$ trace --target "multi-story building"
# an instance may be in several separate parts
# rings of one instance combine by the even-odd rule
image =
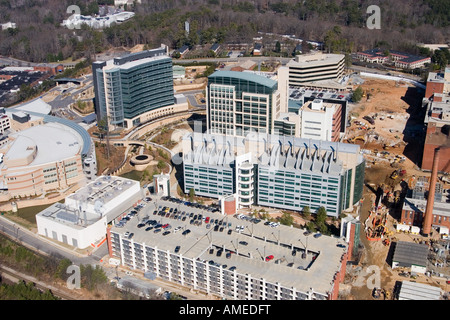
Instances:
[[[0,152],[4,154],[3,161],[0,165],[0,172],[4,188],[7,192],[9,197],[19,197],[40,195],[52,190],[63,190],[84,180],[81,156],[82,142],[81,137],[74,131],[60,124],[54,123],[49,123],[32,127],[8,136],[8,143],[1,147]]]
[[[423,68],[427,64],[431,63],[431,57],[422,57],[413,55],[406,53],[391,50],[389,51],[384,51],[378,48],[374,49],[356,53],[356,59],[362,61],[372,63],[383,64],[390,63],[394,65],[395,67],[405,69],[410,69]]]
[[[173,82],[173,75],[172,60],[167,54],[166,48],[161,48],[130,54],[126,56],[103,62],[94,62],[92,66],[94,83],[96,113],[98,120],[106,120],[110,128],[130,129],[153,118],[178,111],[179,107],[175,104]],[[187,111],[187,103],[179,105]]]
[[[440,146],[442,150],[442,155],[440,158],[438,168],[440,172],[450,173],[450,130],[448,129],[450,125],[450,68],[446,68],[443,73],[430,73],[427,83],[425,96],[422,102],[422,106],[426,111],[424,122],[427,128],[426,133],[421,168],[424,170],[431,170],[433,161],[434,150]]]
[[[301,138],[310,139],[332,141],[336,142],[340,140],[340,136],[342,120],[342,105],[335,103],[326,103],[319,99],[314,99],[316,100],[306,102],[302,107],[299,112],[301,120],[301,131],[300,136]]]
[[[72,121],[49,115],[51,106],[38,99],[25,104],[5,109],[5,115],[9,116],[11,128],[6,129],[0,142],[0,152],[3,156],[0,162],[0,183],[2,192],[0,197],[2,201],[15,197],[26,197],[45,194],[54,191],[58,192],[63,191],[70,187],[81,186],[85,183],[85,179],[95,178],[96,172],[96,165],[95,146],[88,132],[82,127]],[[90,159],[91,166],[87,168],[85,160]]]
[[[206,212],[199,218],[192,208],[182,204],[176,205],[176,211],[169,210],[170,204],[164,209],[165,203],[158,201],[159,207],[152,202],[147,204],[146,209],[149,213],[148,220],[130,221],[126,227],[113,225],[108,231],[108,241],[110,256],[117,258],[123,266],[144,273],[147,277],[161,279],[183,287],[221,298],[239,300],[316,300],[337,299],[340,285],[344,277],[347,259],[347,246],[343,240],[337,237],[305,235],[303,230],[281,225],[274,227],[239,219],[235,217]],[[139,227],[138,223],[152,220],[166,226],[164,229],[147,225]]]
[[[207,96],[207,127],[213,133],[242,136],[251,131],[266,133],[274,133],[274,121],[279,117],[280,112],[284,112],[280,103],[280,95],[277,82],[271,79],[251,73],[246,72],[228,71],[218,71],[208,77]]]
[[[287,104],[289,99],[289,88],[296,87],[324,90],[330,90],[342,92],[351,89],[347,84],[345,73],[345,56],[340,54],[329,54],[315,53],[317,54],[298,55],[284,66],[278,69],[278,80],[282,103]]]
[[[413,188],[405,198],[403,203],[401,216],[399,222],[403,225],[414,227],[422,228],[426,211],[428,198],[428,192],[430,188],[430,179],[427,177],[419,177]],[[434,199],[430,199],[433,203],[431,224],[433,228],[445,228],[448,235],[448,229],[450,229],[450,206],[448,193],[449,189],[445,189],[443,183],[437,181],[434,195]]]
[[[0,112],[0,134],[4,135],[5,131],[11,128],[11,122],[9,116],[4,113],[4,109],[1,109]]]
[[[306,206],[315,211],[321,207],[325,208],[330,216],[337,216],[345,210],[351,210],[358,203],[362,196],[365,165],[364,157],[360,154],[359,146],[334,142],[259,134],[249,135],[245,137],[232,137],[223,135],[194,133],[183,139],[184,192],[188,194],[192,188],[197,195],[213,198],[235,194],[239,207],[249,207],[256,205],[300,211]]]

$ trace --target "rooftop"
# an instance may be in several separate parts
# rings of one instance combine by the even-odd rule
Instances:
[[[189,150],[184,151],[184,158],[186,162],[230,167],[236,155],[252,152],[253,161],[265,165],[275,166],[280,169],[286,168],[290,169],[320,171],[326,173],[335,174],[340,172],[345,165],[339,155],[348,154],[358,155],[358,159],[363,160],[363,157],[359,153],[359,145],[289,137],[280,137],[264,134],[250,134],[245,137],[229,137],[217,134],[212,135],[204,134],[200,135],[194,134],[187,134],[184,138],[186,142],[194,142],[189,145]]]
[[[255,83],[271,88],[276,89],[277,85],[278,85],[277,81],[252,73],[247,72],[229,71],[217,71],[208,77],[208,79],[221,78],[234,78]]]
[[[288,62],[287,66],[298,67],[305,66],[303,67],[320,66],[326,64],[336,64],[342,61],[346,57],[341,54],[334,54],[316,53],[313,54],[297,55],[296,57]]]
[[[82,143],[81,137],[74,131],[58,123],[48,123],[43,125],[34,126],[19,132],[11,134],[10,137],[14,139],[10,143],[10,148],[5,155],[4,162],[0,167],[6,167],[5,162],[11,163],[11,161],[22,159],[29,156],[35,148],[36,154],[34,158],[27,166],[35,166],[53,162],[61,161],[74,156],[80,154]]]
[[[433,286],[415,282],[407,281],[402,281],[398,300],[441,300],[442,290],[438,287]]]
[[[404,265],[413,265],[427,267],[428,246],[427,245],[409,242],[403,241],[397,241],[393,258],[393,261],[398,262]]]
[[[76,227],[82,228],[96,222],[102,217],[106,215],[108,221],[113,220],[124,211],[133,205],[141,196],[139,183],[135,181],[119,177],[105,176],[101,176],[84,187],[66,197],[65,204],[57,203],[44,210],[39,213],[40,216],[55,220]]]
[[[215,223],[208,228],[204,222],[200,225],[190,224],[190,218],[183,220],[153,215],[156,208],[154,203],[149,203],[146,208],[149,219],[154,219],[161,223],[168,223],[172,226],[171,233],[167,236],[137,227],[138,220],[130,221],[126,228],[113,227],[112,231],[123,235],[126,231],[134,233],[133,242],[144,243],[165,250],[174,251],[176,246],[180,246],[179,254],[189,258],[210,261],[223,268],[234,266],[239,274],[248,274],[256,278],[264,278],[268,281],[294,287],[305,292],[312,288],[316,291],[323,293],[331,291],[335,274],[340,270],[341,260],[346,250],[343,240],[327,236],[314,237],[313,234],[305,235],[303,230],[281,225],[275,228],[265,225],[263,221],[256,223],[230,216],[226,216],[215,213],[203,212],[203,216],[221,221],[224,231],[214,230]],[[180,212],[192,213],[193,209],[183,204],[175,205],[158,200],[156,205],[163,206],[172,206]],[[273,254],[274,260],[266,262],[265,257]],[[187,235],[182,235],[182,231],[188,229],[192,232]],[[243,227],[242,232],[235,232],[238,225]],[[182,228],[177,232],[173,231],[178,227]],[[234,252],[227,257],[226,252]],[[210,254],[210,247],[215,251]],[[217,254],[221,249],[224,254]],[[307,254],[303,255],[306,246]],[[296,255],[292,254],[295,249]],[[227,233],[231,229],[231,234]]]

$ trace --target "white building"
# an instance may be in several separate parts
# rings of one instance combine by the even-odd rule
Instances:
[[[17,27],[16,23],[10,22],[8,22],[4,24],[1,24],[1,28],[2,30],[6,30],[11,28],[12,29],[16,29]]]
[[[112,26],[114,24],[119,24],[124,22],[134,17],[135,13],[131,12],[124,11],[122,12],[118,12],[111,15],[104,16],[102,17],[98,17],[84,16],[80,14],[74,14],[67,19],[68,20],[63,20],[62,26],[66,27],[70,29],[81,29],[81,25],[87,25],[95,29],[101,29]]]
[[[340,136],[342,107],[340,104],[328,103],[324,103],[323,100],[317,99],[308,102],[300,109],[301,121],[301,131],[300,138],[332,141],[339,141]]]
[[[125,212],[144,196],[139,183],[140,182],[119,177],[105,176],[101,176],[78,191],[67,197],[64,204],[57,203],[42,211],[36,215],[38,234],[69,245],[82,249],[86,248],[90,246],[95,246],[105,241],[107,224]]]

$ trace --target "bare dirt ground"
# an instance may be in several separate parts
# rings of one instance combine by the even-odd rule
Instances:
[[[365,141],[355,140],[365,151],[366,165],[364,199],[360,214],[360,219],[362,226],[360,237],[364,249],[359,264],[355,266],[348,266],[346,279],[341,289],[341,299],[373,300],[371,287],[375,278],[375,270],[379,270],[381,288],[389,291],[391,299],[397,281],[411,280],[436,286],[440,286],[443,290],[448,291],[448,286],[443,279],[421,275],[414,279],[406,278],[399,275],[400,271],[392,269],[389,261],[393,253],[392,242],[398,240],[415,242],[426,240],[420,235],[395,232],[396,212],[391,209],[386,225],[391,243],[385,246],[382,241],[369,241],[366,237],[364,230],[364,222],[367,218],[375,198],[374,189],[383,184],[397,189],[402,179],[408,182],[411,177],[429,176],[429,173],[425,173],[420,170],[419,166],[423,151],[422,133],[423,129],[423,111],[421,107],[422,92],[403,83],[392,81],[366,79],[362,87],[367,95],[349,113],[354,117],[352,125],[347,132],[347,139],[364,136]],[[391,173],[397,169],[406,171],[405,175],[394,180],[390,178]],[[375,123],[371,124],[362,118],[366,116],[375,117]],[[403,158],[401,162],[396,160]]]

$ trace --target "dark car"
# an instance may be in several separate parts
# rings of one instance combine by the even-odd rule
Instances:
[[[248,242],[244,241],[239,241],[239,244],[246,246],[248,245]]]
[[[170,231],[166,231],[161,235],[165,236],[171,233]]]
[[[180,250],[180,246],[176,246],[175,251],[173,252],[178,253]]]

